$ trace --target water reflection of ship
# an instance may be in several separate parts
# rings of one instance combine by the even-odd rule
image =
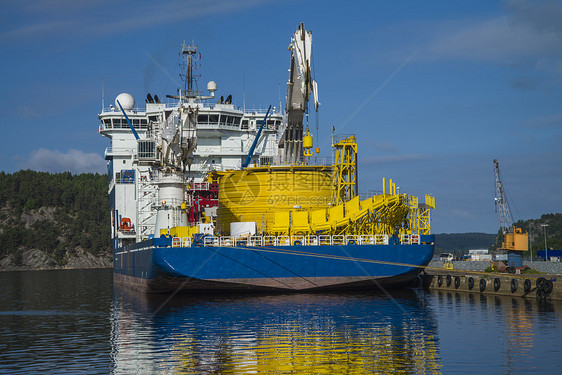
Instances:
[[[423,302],[423,296],[412,290],[392,291],[392,297],[376,293],[257,295],[178,295],[172,298],[168,296],[139,294],[127,289],[114,289],[112,348],[115,373],[128,373],[143,370],[188,373],[245,373],[249,372],[302,373],[318,372],[339,373],[351,371],[388,373],[395,371],[411,373],[439,373],[441,368],[435,318]]]

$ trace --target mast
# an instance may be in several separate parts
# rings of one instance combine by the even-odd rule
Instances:
[[[199,65],[200,56],[197,52],[197,45],[193,44],[189,45],[184,42],[181,47],[181,68],[180,76],[184,83],[184,98],[194,98],[198,95],[197,82],[199,75],[196,75],[196,71]]]

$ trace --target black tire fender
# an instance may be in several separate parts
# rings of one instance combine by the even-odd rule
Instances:
[[[455,276],[454,281],[454,285],[455,289],[458,289],[460,285],[460,283],[461,281],[459,276]]]
[[[514,293],[517,291],[518,287],[518,280],[514,278],[511,281],[511,292]]]
[[[485,291],[487,284],[486,280],[482,278],[481,280],[480,278],[479,287],[481,292]]]
[[[546,281],[547,280],[543,277],[539,277],[536,281],[536,284],[537,288],[541,289]]]
[[[474,279],[473,277],[469,277],[468,280],[468,286],[469,290],[472,290],[474,286]]]
[[[441,287],[443,283],[443,279],[442,275],[438,275],[437,280],[438,286]]]
[[[446,278],[446,284],[448,288],[451,285],[452,279],[451,275],[447,275]]]
[[[546,280],[544,284],[543,285],[543,289],[547,295],[550,295],[553,290],[553,282],[550,280]]]
[[[495,278],[494,281],[494,291],[496,291],[496,292],[500,289],[501,285],[501,282],[499,278]]]
[[[525,279],[524,282],[524,291],[525,293],[529,293],[531,291],[532,285],[531,280],[529,279]]]

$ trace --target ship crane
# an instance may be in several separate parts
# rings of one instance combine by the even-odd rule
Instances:
[[[494,165],[495,185],[496,189],[494,202],[496,210],[500,215],[500,220],[502,239],[500,250],[504,250],[508,252],[508,266],[506,270],[514,273],[517,268],[522,268],[522,259],[521,252],[528,250],[528,233],[524,233],[521,228],[516,228],[513,219],[503,184],[500,171],[498,159],[494,159]]]
[[[179,100],[177,107],[170,112],[164,110],[161,114],[161,120],[155,127],[155,133],[162,156],[161,165],[162,170],[183,172],[190,167],[192,159],[191,155],[197,146],[197,140],[196,131],[198,112],[197,100],[212,99],[217,88],[216,82],[210,81],[206,88],[210,92],[210,96],[201,96],[195,88],[197,75],[195,73],[198,57],[197,46],[183,43],[181,52],[183,73],[181,77],[185,82],[184,90],[178,95],[167,95],[167,97]]]
[[[165,117],[155,128],[158,140],[159,147],[162,154],[162,169],[167,170],[176,170],[182,173],[189,165],[190,157],[197,145],[196,129],[197,113],[197,108],[180,101],[177,107]]]
[[[304,156],[303,147],[303,120],[305,113],[308,113],[308,103],[311,93],[313,96],[315,110],[318,111],[318,94],[317,83],[312,79],[311,68],[312,33],[305,30],[304,23],[301,23],[292,38],[289,48],[291,52],[291,57],[289,79],[287,86],[286,109],[286,126],[280,142],[280,148],[283,147],[283,158],[286,163],[298,163],[302,161]]]

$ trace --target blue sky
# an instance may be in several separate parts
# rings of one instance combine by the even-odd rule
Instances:
[[[402,192],[423,196],[426,192],[436,196],[437,208],[433,213],[433,232],[440,233],[480,231],[494,234],[499,226],[499,216],[494,210],[493,158],[498,158],[515,219],[527,219],[562,210],[562,3],[558,1],[354,1],[191,1],[137,1],[3,0],[0,6],[0,76],[3,143],[0,149],[0,170],[11,172],[27,168],[47,171],[106,172],[102,154],[109,141],[97,134],[103,76],[106,106],[121,92],[130,92],[140,104],[148,92],[162,96],[175,92],[178,82],[178,52],[181,41],[196,41],[202,56],[200,87],[210,80],[218,82],[218,96],[232,94],[236,105],[241,105],[245,90],[246,107],[266,107],[284,100],[289,62],[288,41],[301,21],[313,34],[314,77],[318,81],[321,106],[319,117],[321,151],[328,156],[330,131],[334,125],[337,133],[354,133],[358,136],[360,156],[360,191],[381,190],[382,177],[393,178]],[[315,128],[316,116],[310,115],[311,128]]]

